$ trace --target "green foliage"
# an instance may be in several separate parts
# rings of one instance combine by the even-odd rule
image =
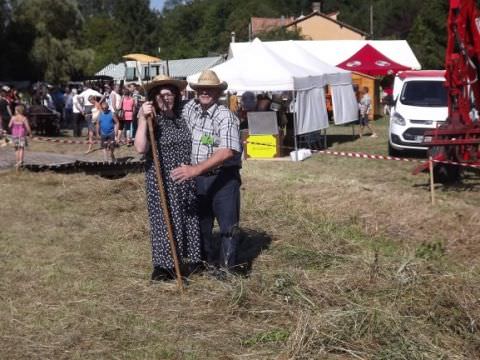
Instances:
[[[408,36],[408,40],[419,60],[424,68],[437,69],[444,69],[444,64],[445,50],[447,41],[446,32],[446,26],[448,10],[448,5],[439,3],[433,0],[424,1],[424,6],[416,17],[411,30]]]
[[[284,28],[277,28],[279,29],[274,29],[270,31],[257,34],[257,37],[263,41],[267,41],[288,40],[300,40],[304,39],[299,30],[291,31]]]
[[[177,1],[169,1],[162,15],[160,24],[161,34],[160,38],[161,56],[167,58],[174,58],[206,56],[212,53],[225,53],[228,49],[231,32],[235,32],[237,41],[248,41],[248,29],[251,16],[268,17],[275,17],[297,15],[306,9],[306,1],[282,1],[266,0],[261,2],[250,0],[240,2],[229,0],[198,0],[185,3]],[[299,33],[291,33],[282,29],[262,34],[262,38],[267,40],[296,39],[300,38]]]
[[[16,20],[21,24],[33,24],[35,31],[35,38],[30,54],[31,60],[42,71],[44,80],[55,83],[68,81],[72,75],[79,73],[84,66],[89,63],[89,50],[80,50],[77,45],[78,31],[82,24],[82,18],[75,1],[69,0],[31,0],[18,7],[16,13]],[[49,8],[49,12],[44,10]]]
[[[311,10],[311,2],[306,0],[246,0],[242,1],[224,0],[167,0],[161,13],[150,10],[150,0],[0,0],[0,41],[3,55],[0,59],[0,79],[21,79],[59,81],[85,74],[92,74],[109,63],[121,61],[121,56],[135,51],[157,56],[161,47],[160,57],[170,59],[206,56],[214,54],[223,54],[227,52],[232,32],[236,32],[236,41],[248,41],[250,17],[271,17],[307,15]],[[323,0],[323,12],[341,11],[338,19],[366,32],[370,31],[370,5],[373,5],[373,39],[407,39],[424,68],[443,68],[446,41],[446,21],[448,10],[448,1],[428,0],[421,2],[414,0],[393,1],[389,0],[375,0],[360,2],[356,0]],[[264,41],[275,40],[302,39],[301,33],[279,29],[257,35]]]
[[[429,243],[423,243],[417,247],[415,255],[416,257],[428,260],[435,260],[441,258],[445,253],[445,249],[443,244],[440,240],[435,242]]]

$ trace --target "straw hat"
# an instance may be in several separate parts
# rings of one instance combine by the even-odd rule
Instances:
[[[187,85],[187,81],[183,80],[177,80],[170,77],[162,74],[157,76],[151,81],[145,85],[145,89],[148,95],[154,88],[161,86],[168,85],[170,85],[176,87],[180,91],[184,90],[185,89]]]
[[[228,85],[225,81],[221,82],[217,75],[214,71],[210,70],[204,70],[200,75],[197,83],[191,83],[189,84],[192,89],[196,90],[200,88],[217,88],[221,90],[225,90],[228,86]]]

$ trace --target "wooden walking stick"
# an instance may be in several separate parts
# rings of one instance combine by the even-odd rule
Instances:
[[[184,291],[183,280],[181,274],[179,262],[177,254],[175,241],[174,239],[172,226],[164,184],[161,169],[160,159],[159,159],[158,155],[152,116],[148,115],[146,117],[150,140],[153,156],[153,160],[157,179],[157,183],[160,196],[160,203],[164,217],[165,224],[166,224],[171,253],[174,263],[176,278],[180,292]]]

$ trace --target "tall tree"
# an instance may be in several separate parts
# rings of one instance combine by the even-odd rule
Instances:
[[[94,16],[102,16],[107,15],[111,16],[116,2],[115,0],[76,0],[78,5],[79,10],[84,18],[88,18]]]
[[[440,3],[435,0],[425,0],[415,19],[415,21],[409,34],[408,39],[423,68],[432,69],[444,69],[445,53],[447,38],[447,30],[446,25],[448,13],[448,3]]]
[[[116,25],[114,31],[118,34],[122,41],[119,48],[121,54],[128,52],[144,52],[151,53],[156,52],[158,48],[157,27],[157,19],[155,13],[149,8],[150,0],[116,0],[113,12]]]
[[[29,29],[34,32],[33,46],[28,54],[35,68],[40,72],[39,78],[52,82],[66,82],[71,76],[82,72],[82,69],[86,67],[91,57],[91,52],[87,50],[80,50],[77,45],[78,31],[82,24],[82,18],[75,1],[71,0],[28,0],[20,3],[14,10],[14,27],[21,29]]]

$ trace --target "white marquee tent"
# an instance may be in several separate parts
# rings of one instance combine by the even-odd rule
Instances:
[[[357,105],[351,82],[351,73],[347,71],[330,66],[313,57],[305,50],[299,48],[292,42],[287,46],[291,47],[288,60],[283,56],[268,49],[260,40],[256,39],[240,54],[222,64],[212,68],[220,78],[228,83],[228,89],[238,91],[296,91],[296,113],[299,119],[294,122],[295,134],[302,134],[327,128],[328,124],[324,89],[325,85],[332,85],[334,101],[334,110],[337,123],[345,123],[357,120]],[[187,78],[188,82],[197,82],[200,72]]]
[[[228,89],[238,91],[279,91],[294,90],[294,78],[301,78],[306,80],[304,85],[311,86],[322,81],[321,76],[309,76],[313,74],[308,69],[278,57],[272,52],[266,48],[260,40],[257,39],[251,43],[245,52],[223,63],[212,68],[220,78],[228,83]],[[200,74],[198,73],[186,78],[190,82],[196,82]]]

